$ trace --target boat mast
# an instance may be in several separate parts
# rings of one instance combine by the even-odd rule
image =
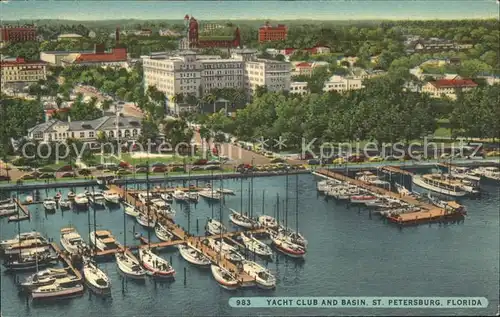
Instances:
[[[262,203],[262,214],[263,216],[265,212],[264,208],[265,202],[265,189],[263,190]]]
[[[296,174],[296,201],[295,199],[296,204],[295,208],[296,220],[295,218],[296,226],[296,233],[298,237],[298,231],[299,233],[298,226],[298,203],[299,199],[298,194],[299,194],[298,179],[298,174]]]
[[[248,203],[248,214],[250,217],[251,201],[251,191],[250,186],[251,188],[251,182],[249,182],[248,193],[248,198],[249,196]]]
[[[210,182],[211,194],[211,205],[212,219],[214,219],[214,211],[213,194],[214,190],[213,185],[213,170],[211,170],[211,178]]]
[[[243,207],[243,179],[241,176],[240,181],[240,213],[242,213]]]
[[[254,189],[254,172],[252,168],[251,185],[251,197],[250,204],[251,202],[250,214],[250,218],[254,217],[253,216],[253,205]],[[253,167],[253,164],[252,165]]]
[[[149,194],[149,160],[147,160],[146,163],[147,167],[146,168],[146,197],[145,201],[147,213],[147,224],[149,228],[150,220],[150,213]],[[151,231],[151,230],[148,230],[148,246],[150,249]]]
[[[289,196],[288,198],[289,184],[289,178],[288,169],[286,169],[286,173],[285,192],[285,207],[284,205],[285,211],[285,220],[284,218],[285,224],[285,228],[288,228],[288,204]]]
[[[126,216],[124,211],[123,216],[123,222],[124,238],[124,248],[126,248]],[[127,196],[127,179],[125,176],[125,199]],[[126,199],[125,200],[126,202]]]
[[[223,239],[222,220],[222,211],[223,213],[222,205],[222,201],[219,205],[219,222],[221,226],[219,232],[220,230],[220,238],[219,251],[217,259],[217,264],[219,265],[221,259],[222,247]],[[223,180],[222,175],[221,173],[220,186],[220,190],[222,196],[223,190]],[[212,188],[212,196],[213,194],[213,186]]]
[[[277,220],[279,226],[280,214],[280,210],[279,197],[279,193],[277,193],[277,195],[276,199],[277,199],[276,206]]]
[[[96,249],[97,239],[96,234],[97,236],[96,229],[96,219],[95,200],[95,189],[93,185],[92,188],[92,195],[93,199],[92,203],[93,217],[94,237],[94,248],[93,246],[94,256],[96,253]]]

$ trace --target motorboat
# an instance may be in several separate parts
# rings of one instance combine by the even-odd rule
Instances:
[[[124,212],[128,215],[133,217],[137,217],[140,213],[139,209],[136,208],[132,206],[126,206],[124,210]]]
[[[498,181],[500,180],[500,169],[497,167],[480,167],[473,170],[472,171],[473,174],[479,176],[489,179],[493,180]]]
[[[139,258],[142,265],[148,272],[148,274],[154,277],[165,278],[173,278],[175,275],[175,271],[167,260],[164,259],[153,253],[151,249],[147,248],[141,248],[139,251]]]
[[[71,254],[77,254],[87,247],[87,245],[75,228],[61,228],[60,240],[61,244],[66,251]]]
[[[227,232],[227,228],[221,223],[218,221],[214,219],[208,219],[206,226],[206,231],[212,235],[217,235],[222,234]]]
[[[188,262],[198,266],[207,266],[211,264],[211,260],[201,252],[201,251],[190,245],[178,245],[178,248],[182,257]]]
[[[111,282],[107,275],[91,261],[87,260],[83,267],[83,273],[85,281],[88,287],[93,291],[98,294],[109,294],[111,291]]]
[[[240,285],[239,281],[237,279],[233,273],[219,265],[212,264],[211,267],[211,271],[214,278],[218,283],[219,285],[225,289],[230,290],[236,290]]]
[[[4,254],[8,255],[11,254],[19,254],[25,250],[30,249],[38,248],[49,249],[49,244],[46,239],[42,238],[34,238],[30,239],[22,240],[4,247]]]
[[[188,192],[187,195],[188,195],[188,199],[190,202],[197,203],[199,200],[199,194],[196,192]]]
[[[48,285],[42,286],[36,288],[31,291],[31,296],[34,300],[62,298],[73,297],[83,294],[84,288],[80,280],[75,276],[69,276],[60,279],[56,279],[53,283]]]
[[[359,195],[351,196],[350,198],[350,202],[353,204],[364,204],[376,201],[380,198],[379,197],[374,195],[366,194],[364,195]]]
[[[257,263],[252,261],[245,260],[243,263],[243,270],[249,275],[254,278],[255,282],[256,282],[258,287],[265,289],[271,289],[275,288],[276,284],[276,279],[271,273],[271,272],[264,267]]]
[[[22,282],[19,285],[23,288],[31,290],[39,287],[52,284],[58,279],[69,276],[67,269],[53,268],[46,268],[48,269],[41,270],[29,276]]]
[[[150,212],[149,215],[148,215],[144,213],[139,213],[136,219],[138,223],[147,228],[154,228],[156,224],[157,220],[157,219],[154,213]]]
[[[272,256],[272,250],[264,243],[255,238],[251,235],[247,236],[243,233],[241,233],[242,242],[248,250],[262,256],[268,257]]]
[[[249,229],[259,228],[260,226],[258,222],[244,214],[239,213],[232,209],[230,209],[232,213],[229,216],[231,222],[241,227]]]
[[[209,238],[208,241],[209,246],[215,251],[220,252],[227,258],[231,261],[236,262],[240,262],[244,260],[244,256],[239,253],[235,247],[229,244],[222,240],[222,243],[221,241],[217,239]]]
[[[104,230],[98,230],[96,231],[92,231],[89,235],[90,239],[90,243],[96,247],[98,249],[102,251],[110,249],[115,249],[119,246],[116,240],[110,231]]]
[[[103,191],[103,196],[106,202],[113,204],[119,204],[120,200],[120,196],[116,193],[109,191],[105,191],[104,193]]]
[[[68,192],[67,197],[69,200],[74,200],[76,196],[76,195],[73,191],[69,191],[71,192]]]
[[[159,240],[167,242],[173,240],[174,236],[166,227],[159,222],[157,222],[155,228],[155,233]]]
[[[90,203],[91,201],[93,205],[101,206],[104,206],[106,201],[104,196],[103,193],[99,192],[94,192],[96,193],[92,193],[89,197]]]
[[[71,201],[68,199],[60,199],[59,201],[59,205],[61,209],[67,209],[71,208]]]
[[[175,190],[172,195],[173,197],[176,201],[187,202],[189,199],[189,195],[185,192],[181,190]]]
[[[160,195],[161,198],[168,203],[172,203],[173,201],[173,197],[171,193],[164,193]]]
[[[424,189],[436,192],[442,194],[455,197],[462,197],[468,194],[464,189],[461,182],[449,178],[440,174],[427,174],[423,175],[414,175],[412,178],[413,183]]]
[[[210,189],[208,190],[203,190],[198,192],[198,195],[209,200],[217,201],[221,199],[222,197],[222,195],[218,192],[215,190]]]
[[[276,249],[288,256],[295,258],[302,258],[304,257],[306,253],[306,249],[302,246],[294,243],[287,239],[281,235],[278,235],[272,239],[274,245],[275,245]]]
[[[44,207],[46,211],[55,211],[57,206],[57,202],[53,199],[48,198],[43,201],[43,207]]]
[[[215,190],[220,194],[225,195],[233,195],[235,194],[233,190],[229,189],[225,189],[220,188],[218,189]]]
[[[76,195],[75,194],[74,200],[76,205],[79,206],[87,206],[89,202],[89,199],[88,199],[86,194],[85,193],[81,193]]]
[[[118,267],[121,272],[127,276],[132,278],[141,279],[145,277],[146,271],[142,268],[138,259],[134,255],[127,251],[125,252],[121,252],[115,253],[116,262]]]
[[[361,172],[358,172],[355,177],[357,179],[366,183],[377,186],[389,186],[390,184],[389,182],[381,180],[380,178],[369,171],[365,171]]]
[[[17,222],[30,219],[30,216],[27,214],[22,213],[18,213],[13,215],[9,217],[8,218],[8,222]]]
[[[474,172],[469,168],[467,167],[454,166],[450,167],[450,174],[454,177],[458,178],[472,181],[477,182],[479,182],[481,178],[478,176],[476,176]]]
[[[279,224],[278,224],[277,220],[273,217],[268,215],[261,215],[260,217],[259,215],[258,221],[262,227],[267,228],[273,228],[271,229],[277,228]]]
[[[34,231],[30,231],[32,232],[28,232],[17,234],[14,238],[0,241],[0,246],[1,248],[5,248],[14,244],[27,240],[36,239],[40,239],[44,241],[46,243],[47,241],[42,235],[41,233]]]
[[[12,255],[4,261],[3,266],[8,270],[18,271],[23,270],[31,270],[50,265],[58,261],[58,255],[52,253],[48,250],[44,248],[34,248],[21,251],[18,255]]]
[[[152,203],[153,207],[158,213],[163,215],[168,218],[173,220],[174,219],[176,214],[175,210],[172,209],[171,205],[166,202],[162,199],[157,198],[159,199],[152,199],[150,202]]]
[[[6,203],[8,204],[4,204],[0,205],[0,210],[16,210],[17,208],[17,204],[15,203]]]

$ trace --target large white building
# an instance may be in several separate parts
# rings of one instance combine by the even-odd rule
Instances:
[[[27,61],[23,58],[18,57],[14,60],[4,60],[0,61],[1,76],[0,79],[1,88],[3,89],[8,86],[23,85],[27,83],[37,82],[39,80],[46,80],[46,63],[42,61]]]
[[[243,89],[251,96],[258,86],[265,86],[270,91],[290,90],[290,64],[285,62],[257,59],[255,50],[242,49],[233,51],[230,59],[223,59],[218,56],[197,55],[194,51],[183,51],[174,56],[160,55],[143,56],[144,83],[145,87],[152,86],[165,93],[170,99],[179,93],[186,96],[191,94],[199,98],[213,89],[231,88]]]
[[[324,83],[323,91],[327,92],[330,91],[335,91],[341,93],[351,90],[355,90],[363,88],[362,83],[362,78],[353,78],[334,75],[329,80]]]

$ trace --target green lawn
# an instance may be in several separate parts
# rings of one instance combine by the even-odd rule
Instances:
[[[133,165],[151,163],[149,164],[156,163],[162,163],[166,164],[171,163],[183,163],[184,161],[188,164],[193,162],[200,158],[200,156],[188,156],[184,157],[180,156],[170,156],[156,157],[153,155],[148,158],[136,158],[132,157],[130,153],[125,153],[121,155],[121,161],[125,161],[130,164]],[[117,162],[121,162],[117,159],[113,159]]]

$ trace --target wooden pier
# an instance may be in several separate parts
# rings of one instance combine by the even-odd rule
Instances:
[[[420,207],[422,209],[416,212],[404,213],[394,216],[386,217],[392,222],[402,225],[413,225],[413,224],[429,222],[458,217],[458,218],[463,217],[465,213],[461,210],[457,211],[460,207],[456,202],[447,202],[451,209],[437,207],[431,204],[420,201],[413,197],[401,195],[379,187],[368,184],[360,180],[350,178],[342,174],[326,170],[326,169],[316,170],[316,172],[327,177],[350,183],[373,193],[386,196],[403,201],[409,204]]]
[[[380,168],[383,172],[384,171],[391,173],[395,173],[411,176],[414,174],[412,172],[405,170],[398,166],[384,166]]]
[[[17,221],[29,220],[31,217],[30,213],[26,206],[20,202],[21,201],[17,198],[14,198],[14,202],[18,207],[18,215],[19,219]],[[24,215],[19,215],[22,213]]]
[[[149,192],[152,194],[172,193],[177,190],[179,190],[185,192],[197,192],[202,190],[202,188],[192,186],[194,187],[177,187],[157,188],[151,188]],[[136,190],[132,189],[127,191],[128,193],[133,194],[143,193],[146,191],[144,190]]]
[[[72,263],[71,259],[69,259],[66,253],[62,250],[59,247],[56,242],[52,242],[51,245],[54,250],[59,256],[60,259],[63,260],[77,278],[80,280],[82,279],[82,276],[78,269],[75,268]]]

